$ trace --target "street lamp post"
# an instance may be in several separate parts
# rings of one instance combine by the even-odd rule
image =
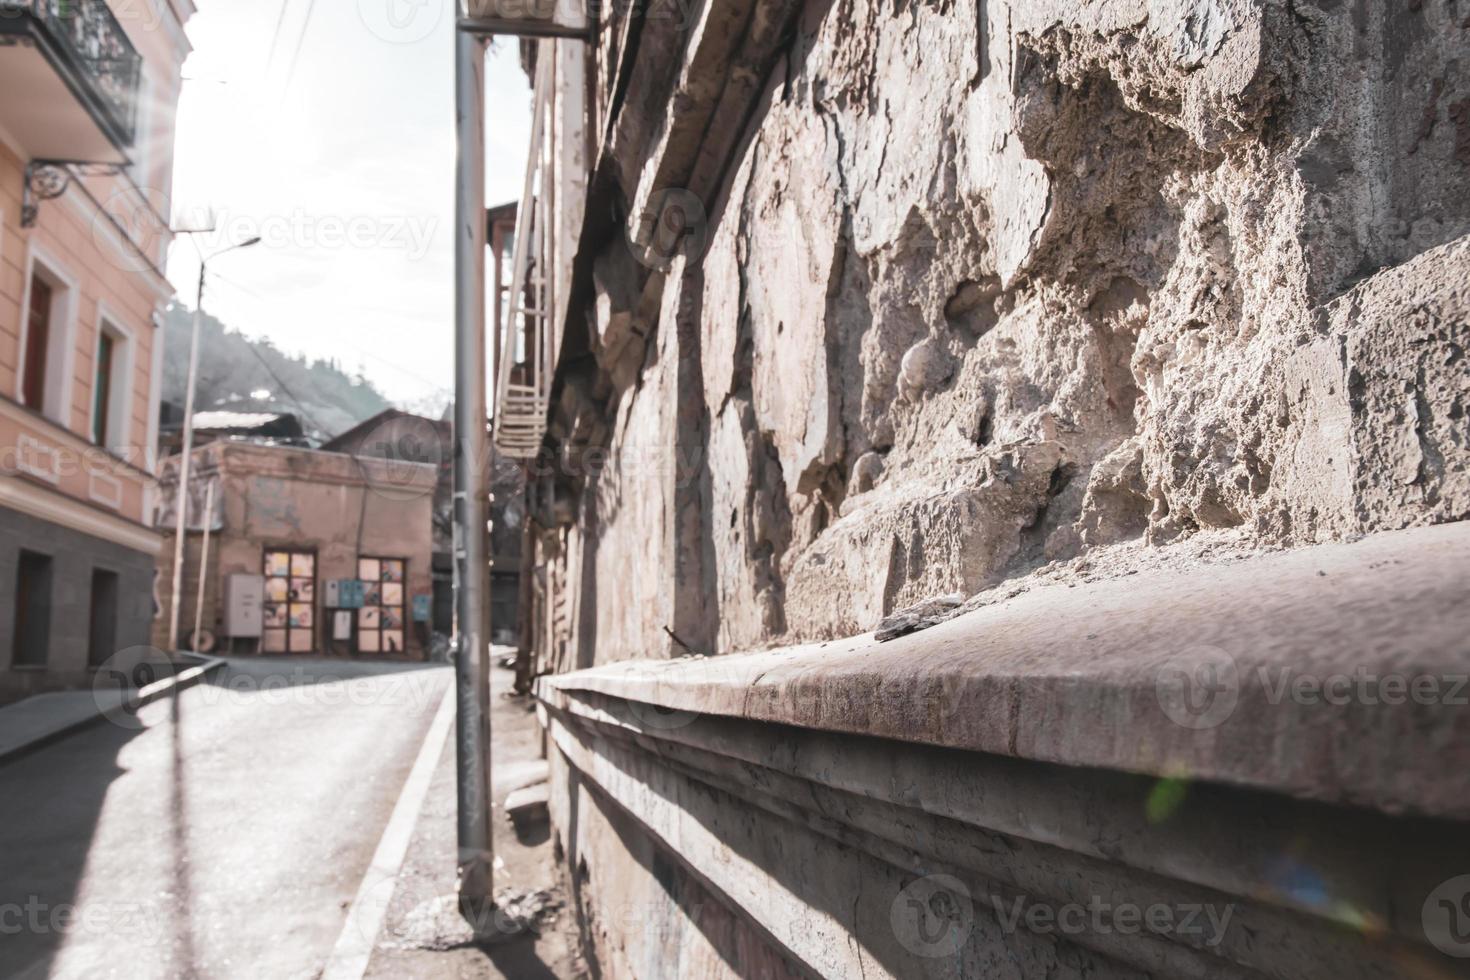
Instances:
[[[457,148],[455,230],[456,292],[455,312],[456,358],[454,428],[454,522],[455,542],[458,828],[459,905],[481,939],[493,937],[493,855],[490,802],[489,646],[490,639],[488,517],[485,302],[484,111],[484,39],[474,34],[455,31],[455,55]]]
[[[192,324],[189,367],[187,376],[181,450],[175,496],[176,504],[175,546],[171,588],[169,642],[170,654],[179,651],[180,600],[182,589],[188,502],[188,492],[193,436],[194,410],[202,316],[202,304],[208,262],[228,252],[252,246],[260,242],[261,238],[257,236],[226,248],[205,259],[201,254],[196,300]]]

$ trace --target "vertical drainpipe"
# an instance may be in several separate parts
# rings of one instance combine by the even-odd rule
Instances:
[[[493,854],[490,812],[490,739],[488,678],[490,625],[487,508],[488,450],[486,396],[484,143],[484,40],[474,33],[454,31],[457,147],[455,215],[455,414],[454,499],[456,638],[458,826],[459,902],[462,914],[482,933],[492,931],[493,890]]]

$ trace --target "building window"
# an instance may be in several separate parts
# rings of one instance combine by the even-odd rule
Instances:
[[[267,653],[314,653],[315,567],[315,553],[307,551],[276,549],[264,552],[265,594],[263,608],[264,625],[261,649]]]
[[[93,370],[91,439],[98,445],[121,451],[124,447],[129,415],[129,388],[127,375],[130,368],[130,343],[126,332],[105,319],[100,321]]]
[[[24,405],[69,428],[72,423],[71,391],[75,334],[75,281],[61,273],[60,267],[34,253],[24,298],[16,396]]]
[[[12,661],[15,666],[44,666],[48,657],[49,638],[52,602],[52,558],[48,555],[21,549],[17,569],[14,612],[15,617]]]
[[[357,610],[357,641],[356,648],[359,653],[400,653],[404,651],[405,596],[404,587],[406,563],[403,559],[372,557],[361,557],[358,562],[358,578],[364,582],[364,598],[362,607]]]
[[[52,287],[38,275],[33,275],[30,287],[29,307],[27,315],[26,350],[23,371],[22,400],[27,406],[39,410],[44,409],[50,356],[54,295]]]
[[[88,665],[98,667],[107,661],[115,651],[119,585],[118,573],[102,569],[93,569],[91,584]]]
[[[93,441],[102,446],[108,442],[110,405],[113,386],[113,373],[115,341],[112,335],[104,330],[99,335],[94,375],[93,422]]]

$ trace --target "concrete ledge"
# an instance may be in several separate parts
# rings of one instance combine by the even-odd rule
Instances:
[[[136,691],[69,691],[36,695],[0,710],[0,764],[18,759],[119,712],[135,713],[142,707],[176,691],[182,691],[197,684],[227,663],[224,659],[184,652],[183,656],[194,662],[174,675],[154,682]]]
[[[1038,589],[886,644],[865,637],[753,654],[622,663],[540,679],[537,693],[549,704],[596,694],[647,706],[647,716],[669,729],[703,714],[969,750],[1045,762],[1229,784],[1332,803],[1458,819],[1470,818],[1470,781],[1452,776],[1470,768],[1470,602],[1470,521],[1255,557],[1181,572],[1153,571],[1086,586]]]
[[[559,753],[583,785],[594,785],[703,881],[801,962],[821,964],[825,955],[796,916],[815,906],[848,921],[833,895],[819,896],[821,881],[848,873],[852,848],[912,875],[948,874],[966,882],[971,897],[1021,897],[1055,908],[1093,903],[1180,908],[1211,901],[1232,908],[1229,933],[1201,949],[1115,942],[1116,936],[1079,934],[1072,940],[1159,976],[1227,976],[1231,965],[1251,976],[1368,978],[1397,975],[1403,964],[1437,962],[1426,945],[1421,912],[1427,897],[1457,870],[1445,857],[1462,851],[1463,825],[1439,820],[1398,817],[1238,789],[1086,769],[705,715],[671,727],[646,705],[588,694],[543,705],[543,718]],[[793,826],[835,841],[842,847],[812,845],[811,861],[794,874],[777,854],[742,864],[697,841],[707,832],[683,826],[691,820],[749,840],[793,841]],[[565,801],[553,806],[562,833],[575,833],[585,818],[568,819]],[[869,924],[858,940],[872,948],[891,941]],[[907,884],[902,877],[884,886],[891,902]],[[816,975],[847,975],[828,962]],[[622,877],[622,869],[603,868],[603,876]]]

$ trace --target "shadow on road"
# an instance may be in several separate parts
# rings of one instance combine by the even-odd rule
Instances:
[[[197,958],[192,913],[194,898],[190,872],[190,843],[184,755],[182,744],[183,701],[176,689],[170,699],[170,756],[168,817],[170,821],[168,843],[172,850],[171,921],[176,923],[176,942],[170,945],[171,966],[177,976],[197,976]]]
[[[0,766],[0,823],[5,839],[0,851],[0,905],[10,913],[5,940],[0,945],[0,976],[34,980],[47,977],[52,960],[75,924],[80,885],[103,805],[113,781],[126,772],[117,762],[121,751],[142,731],[103,723],[68,737],[41,750]],[[152,846],[149,842],[139,841],[138,846]]]
[[[387,706],[394,715],[398,706],[437,703],[443,692],[443,664],[231,658],[228,667],[183,693],[141,709],[138,715],[100,722],[0,766],[0,928],[0,977],[41,980],[59,970],[70,976],[120,970],[134,976],[200,976],[206,974],[206,945],[213,941],[209,923],[199,921],[198,908],[219,896],[202,892],[203,871],[216,856],[204,852],[215,828],[191,825],[191,812],[219,813],[219,789],[202,786],[199,780],[218,779],[219,753],[210,726],[216,706],[245,705]],[[255,794],[263,787],[244,776],[228,793]],[[230,748],[248,758],[263,750],[236,742]],[[98,890],[98,876],[112,887]],[[132,744],[152,731],[154,739]]]

